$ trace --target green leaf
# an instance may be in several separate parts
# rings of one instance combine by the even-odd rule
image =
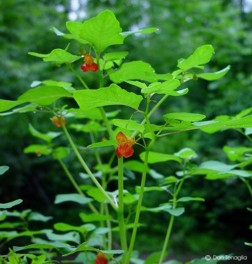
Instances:
[[[92,201],[92,199],[91,199],[79,194],[59,194],[58,196],[57,194],[54,202],[56,204],[67,202],[75,202],[81,204],[86,204]]]
[[[7,171],[9,170],[9,166],[0,166],[0,175],[2,175]]]
[[[22,103],[26,102],[35,103],[41,105],[48,105],[63,97],[72,97],[71,93],[67,92],[64,88],[57,86],[43,86],[43,85],[36,88],[31,89],[29,90],[23,94],[18,98],[18,102]]]
[[[114,125],[121,128],[128,130],[138,131],[142,133],[144,132],[145,126],[141,124],[140,124],[134,120],[118,119],[113,119],[112,121],[113,125]]]
[[[28,54],[36,57],[43,58],[44,61],[47,62],[55,62],[56,64],[71,63],[81,58],[81,56],[74,55],[65,50],[57,48],[57,49],[52,50],[49,54],[42,54],[34,52],[29,52]]]
[[[126,83],[127,83],[134,86],[139,88],[142,89],[147,88],[147,87],[146,83],[138,81],[126,81]]]
[[[211,73],[205,73],[197,74],[197,77],[203,79],[210,81],[216,80],[221,78],[226,75],[226,73],[230,70],[230,66],[228,66],[223,69],[219,71]]]
[[[74,243],[79,244],[80,242],[80,237],[79,233],[75,232],[70,232],[62,234],[56,234],[51,231],[53,230],[47,230],[46,233],[46,235],[49,240],[55,241],[72,242],[76,242]]]
[[[0,209],[8,209],[13,207],[23,202],[23,201],[22,199],[18,199],[11,202],[5,203],[0,203]]]
[[[0,99],[0,112],[3,112],[11,109],[15,107],[16,106],[21,104],[21,102],[17,101],[13,101]]]
[[[148,163],[152,164],[155,163],[170,161],[175,161],[179,163],[181,162],[181,159],[178,157],[177,156],[163,153],[154,152],[150,151],[149,154],[148,159]],[[145,157],[145,152],[142,152],[140,155],[140,157],[143,161]]]
[[[203,202],[206,200],[204,198],[198,197],[182,197],[178,199],[177,202],[186,202],[195,201],[199,201]]]
[[[70,149],[67,147],[58,147],[55,149],[53,149],[53,155],[54,159],[62,159],[68,156],[70,152]]]
[[[142,162],[134,160],[128,160],[130,161],[126,161],[124,164],[125,168],[127,168],[131,170],[132,171],[138,172],[141,173],[143,172],[145,166],[144,165]]]
[[[158,263],[160,259],[160,257],[162,253],[163,252],[153,252],[155,253],[150,254],[146,259],[144,263],[145,264],[149,264]],[[165,257],[166,259],[167,254],[162,257]]]
[[[64,223],[57,223],[53,225],[55,230],[64,232],[69,231],[77,231],[81,233],[82,234],[86,234],[86,233],[95,229],[95,226],[93,225],[88,224],[86,225],[79,226],[75,226]]]
[[[89,189],[88,187],[87,194],[97,201],[100,202],[100,203],[105,201],[106,199],[107,201],[107,198],[98,188],[94,187],[90,187]]]
[[[170,209],[166,210],[169,211],[167,212],[174,216],[178,216],[182,215],[185,211],[185,208],[181,207],[181,208]]]
[[[138,30],[123,32],[121,34],[126,37],[131,35],[134,34],[149,34],[157,32],[159,30],[158,28],[150,27],[151,28],[138,29]]]
[[[169,113],[162,116],[166,119],[174,119],[179,120],[192,122],[197,121],[199,121],[205,118],[207,116],[200,114],[193,113],[181,112],[177,112],[173,113]]]
[[[157,82],[156,84],[155,82],[151,84],[147,87],[142,89],[141,92],[144,93],[150,94],[151,93],[164,94],[169,95],[173,95],[177,96],[179,92],[175,91],[173,91],[181,85],[180,81],[176,79],[170,79],[172,80],[168,80],[162,83]]]
[[[155,213],[158,213],[163,211],[168,212],[169,209],[170,211],[172,206],[169,204],[163,204],[154,208],[147,208],[143,206],[141,207],[141,211],[147,211]]]
[[[233,169],[239,165],[232,165],[226,164],[222,162],[216,161],[207,161],[200,164],[199,168],[209,169],[212,170],[220,172],[227,172]]]
[[[60,133],[50,132],[45,134],[40,132],[34,128],[30,123],[29,125],[29,132],[35,137],[43,140],[49,143],[56,137],[60,135],[62,134]]]
[[[118,83],[119,83],[131,80],[140,80],[144,81],[151,82],[157,81],[157,75],[156,75],[154,70],[151,66],[151,65],[145,62],[141,61],[131,61],[133,62],[128,62],[123,64],[117,71],[113,72],[110,74],[110,78],[113,82]]]
[[[87,110],[92,109],[98,107],[113,105],[124,105],[130,107],[134,109],[138,109],[139,105],[142,100],[142,96],[127,91],[121,88],[117,85],[113,84],[108,87],[104,88],[100,88],[95,90],[84,90],[78,91],[74,94],[74,98],[82,110]]]
[[[197,157],[197,154],[192,149],[188,148],[184,148],[182,149],[178,152],[174,154],[182,159],[190,160],[191,159]]]
[[[100,142],[99,142],[88,145],[87,148],[91,149],[93,148],[108,147],[114,146],[116,143],[116,141],[114,140],[105,140]]]
[[[33,212],[29,215],[28,220],[31,221],[37,221],[46,222],[52,219],[52,217],[50,216],[45,216],[40,213],[36,212]]]
[[[46,155],[46,156],[51,154],[52,150],[48,145],[36,144],[32,144],[34,145],[31,145],[25,148],[24,151],[25,154],[32,153],[33,153],[39,156],[42,155]]]
[[[105,50],[108,46],[114,45],[123,44],[124,38],[120,33],[122,32],[120,25],[113,12],[108,10],[104,10],[95,17],[83,22],[81,25],[77,25],[75,30],[72,23],[71,31],[76,30],[76,32],[79,32],[79,36],[82,40],[86,41],[93,46],[97,53],[99,54]]]
[[[87,242],[83,242],[83,243],[79,245],[76,249],[66,254],[64,254],[64,256],[68,256],[77,253],[75,252],[90,251],[98,252],[99,250],[93,247],[88,246]]]
[[[120,60],[124,59],[128,54],[128,52],[126,51],[122,51],[120,52],[112,52],[104,54],[103,59],[107,61],[111,61]]]
[[[185,71],[191,69],[191,68],[206,64],[207,63],[210,61],[214,52],[212,45],[204,45],[199,47],[192,53],[194,54],[190,55],[187,59],[180,60],[177,66],[181,69]]]
[[[102,221],[111,220],[112,218],[112,216],[110,215],[108,215],[93,213],[90,214],[80,213],[80,217],[83,222],[89,222]]]

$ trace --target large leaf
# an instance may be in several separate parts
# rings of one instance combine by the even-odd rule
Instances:
[[[78,91],[74,94],[74,98],[82,110],[87,110],[92,109],[98,107],[113,105],[123,105],[136,109],[138,109],[139,105],[142,100],[142,96],[127,91],[121,88],[117,85],[113,84],[108,87],[104,88],[100,88],[95,90],[84,90]]]
[[[49,62],[55,62],[56,64],[71,63],[81,58],[81,56],[74,55],[65,50],[61,49],[54,49],[48,54],[42,54],[34,52],[29,52],[29,55],[35,56],[43,59],[44,61]]]
[[[122,44],[125,38],[120,34],[122,30],[121,29],[120,25],[113,12],[108,10],[105,10],[99,14],[95,17],[83,22],[79,27],[75,29],[77,33],[79,30],[79,37],[83,40],[89,42],[93,46],[97,53],[101,53],[108,47],[112,45]],[[73,26],[70,30],[74,31]]]
[[[0,112],[3,112],[11,109],[18,105],[22,104],[21,103],[17,101],[13,101],[0,99]]]
[[[194,51],[192,55],[191,55],[186,59],[180,60],[177,66],[181,69],[185,71],[191,69],[191,68],[200,66],[205,64],[209,62],[214,52],[212,45],[204,45],[202,46],[201,46]]]
[[[128,62],[123,64],[120,69],[111,73],[110,78],[113,82],[118,83],[131,80],[140,80],[149,82],[153,82],[158,80],[157,75],[156,75],[154,70],[151,66],[151,65],[145,62],[141,61],[131,61],[133,62]]]
[[[57,86],[45,86],[43,85],[36,88],[32,89],[31,89],[26,92],[19,97],[18,100],[21,103],[26,102],[35,103],[41,105],[47,105],[51,104],[60,98],[65,97],[72,97],[71,93],[67,92],[64,88]]]

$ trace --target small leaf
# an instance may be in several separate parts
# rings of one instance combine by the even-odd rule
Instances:
[[[22,199],[18,199],[11,202],[5,203],[0,203],[0,209],[8,209],[13,207],[23,202],[23,201]]]
[[[25,154],[32,153],[33,153],[39,156],[42,155],[46,155],[46,156],[51,154],[52,150],[48,145],[36,144],[32,144],[34,145],[31,145],[25,148],[24,151]]]
[[[150,150],[148,158],[148,163],[152,164],[155,163],[170,161],[175,161],[179,163],[181,162],[181,159],[178,157],[174,155],[162,153],[154,152],[152,152]],[[145,154],[145,152],[143,152],[140,154],[140,158],[143,160],[144,160]]]
[[[133,62],[128,62],[123,64],[117,71],[113,72],[110,74],[110,78],[113,82],[118,83],[119,83],[131,80],[140,80],[144,81],[151,82],[157,81],[157,77],[154,70],[151,66],[151,65],[145,62],[141,61],[131,61]]]
[[[108,147],[114,146],[116,143],[116,141],[114,140],[105,140],[103,141],[94,143],[87,146],[87,148],[91,149],[93,148]]]
[[[84,90],[78,91],[74,94],[74,98],[82,110],[87,110],[92,109],[98,107],[113,105],[123,105],[136,109],[138,109],[139,105],[142,100],[142,96],[127,91],[121,88],[117,85],[113,84],[108,87],[104,88],[100,88],[95,90]]]
[[[185,208],[181,207],[181,208],[170,209],[166,210],[169,211],[167,212],[174,216],[178,216],[182,215],[185,211]]]
[[[145,166],[144,165],[142,162],[134,160],[131,160],[124,163],[125,168],[127,168],[131,170],[132,171],[138,172],[142,173],[144,169]]]
[[[180,112],[177,112],[173,113],[169,113],[162,116],[166,119],[174,119],[179,120],[192,122],[197,121],[199,121],[205,118],[207,116],[200,114],[192,113]]]
[[[58,196],[57,194],[54,202],[56,204],[67,202],[75,202],[81,204],[86,204],[92,201],[92,199],[91,199],[79,194],[59,194]]]
[[[134,34],[149,34],[157,32],[159,30],[158,28],[150,27],[151,28],[146,28],[132,31],[122,32],[121,34],[126,37],[131,35]]]
[[[203,202],[206,200],[204,198],[198,197],[182,197],[178,199],[177,202],[186,202],[195,201],[199,201]]]
[[[0,166],[0,175],[2,175],[7,171],[9,170],[9,167],[7,166]]]
[[[174,95],[175,93],[175,97],[177,95],[177,91],[173,91],[180,86],[180,81],[176,79],[172,79],[167,81],[166,81],[162,83],[153,83],[147,87],[142,89],[141,92],[144,93],[150,94],[151,93],[163,94],[170,95]]]
[[[192,149],[188,148],[184,148],[180,150],[180,151],[176,153],[174,154],[182,159],[186,159],[189,160],[198,156],[197,155]]]
[[[70,152],[69,148],[67,147],[57,147],[57,148],[53,150],[53,155],[54,159],[62,159],[68,156]]]
[[[93,225],[87,224],[89,225],[75,226],[64,223],[59,223],[61,222],[54,224],[54,228],[55,230],[64,232],[71,231],[77,231],[81,233],[82,234],[86,234],[86,233],[91,231],[95,229],[95,226]]]
[[[197,77],[203,79],[210,81],[216,80],[221,78],[226,75],[226,73],[230,70],[230,66],[228,66],[223,69],[219,71],[211,73],[205,73],[197,74]]]
[[[37,138],[41,139],[49,143],[53,140],[52,139],[60,135],[62,133],[49,133],[45,134],[40,132],[34,128],[30,123],[29,125],[29,131],[31,134],[32,135]]]
[[[191,69],[191,68],[206,64],[207,63],[210,61],[212,56],[214,52],[212,45],[204,45],[202,46],[201,46],[194,51],[192,55],[190,55],[187,59],[181,60],[178,64],[178,68],[179,68],[185,71]]]
[[[122,51],[120,52],[112,52],[104,54],[103,59],[107,61],[111,61],[120,60],[124,59],[128,54],[128,52],[126,51]]]
[[[45,216],[40,213],[36,212],[33,212],[29,215],[28,220],[31,221],[37,221],[46,222],[52,219],[52,217],[50,216]]]
[[[140,124],[134,120],[117,119],[113,119],[112,121],[113,125],[114,125],[123,129],[129,130],[138,131],[142,133],[144,132],[145,126],[141,124]]]
[[[95,213],[90,214],[80,213],[80,217],[83,222],[87,222],[102,221],[111,220],[112,218],[112,216],[108,215],[99,214]]]
[[[36,57],[43,58],[44,61],[49,62],[54,62],[58,64],[69,63],[71,63],[81,58],[81,56],[74,55],[65,50],[61,49],[54,49],[48,54],[42,54],[34,52],[29,52],[28,54]]]

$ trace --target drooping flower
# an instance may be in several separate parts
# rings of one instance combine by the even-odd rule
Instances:
[[[128,158],[132,156],[134,152],[134,150],[132,146],[136,143],[135,142],[134,138],[126,136],[123,132],[119,132],[116,136],[116,139],[118,143],[118,145],[116,149],[116,154],[118,158],[125,157],[123,158]]]
[[[108,264],[108,261],[106,257],[102,252],[98,252],[96,256],[95,263],[96,264]]]
[[[50,119],[55,125],[57,127],[65,126],[66,125],[66,121],[64,117],[65,116],[54,116],[51,118]]]
[[[98,64],[97,65],[94,61],[94,58],[89,54],[88,53],[84,55],[84,64],[81,65],[81,68],[83,72],[91,71],[95,72],[97,71],[99,67]]]

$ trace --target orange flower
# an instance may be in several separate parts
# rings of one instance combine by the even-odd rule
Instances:
[[[98,252],[95,260],[95,264],[108,264],[108,261],[105,255],[101,252],[99,252],[99,254]]]
[[[86,63],[82,64],[81,68],[83,72],[92,71],[94,72],[98,70],[99,67],[97,66],[99,65],[94,62],[94,58],[89,54],[85,54],[84,58],[84,62]]]
[[[51,118],[49,119],[54,123],[56,127],[61,127],[62,125],[64,126],[66,125],[66,121],[64,117],[65,116],[54,116]]]
[[[116,138],[118,143],[118,147],[116,149],[116,154],[118,158],[119,158],[123,157],[128,158],[133,155],[134,151],[135,150],[131,147],[135,144],[135,140],[133,138],[126,136],[123,132],[119,132],[116,136]]]

